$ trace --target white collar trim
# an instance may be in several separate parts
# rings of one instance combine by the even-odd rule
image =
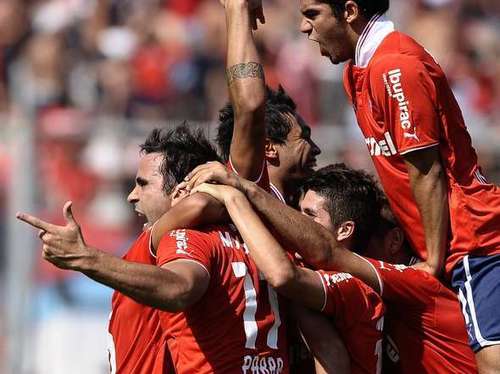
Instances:
[[[286,201],[283,195],[276,186],[275,186],[271,183],[269,183],[271,191],[276,198],[286,205]]]
[[[356,45],[355,58],[355,66],[362,67],[362,68],[366,67],[373,56],[376,50],[386,36],[395,30],[393,22],[389,21],[384,15],[376,14],[370,20],[360,36]]]

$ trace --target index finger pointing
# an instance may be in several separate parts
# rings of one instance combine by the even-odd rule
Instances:
[[[16,218],[36,228],[41,229],[48,232],[53,232],[56,230],[56,226],[26,213],[16,213]]]

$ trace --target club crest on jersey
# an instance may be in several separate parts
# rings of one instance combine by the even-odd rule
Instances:
[[[395,69],[383,74],[383,78],[386,89],[389,96],[390,97],[397,101],[399,110],[399,118],[401,127],[404,132],[403,134],[404,138],[412,139],[419,141],[418,137],[416,133],[416,128],[412,124],[410,120],[409,106],[409,102],[406,98],[401,82],[402,74],[400,69]]]

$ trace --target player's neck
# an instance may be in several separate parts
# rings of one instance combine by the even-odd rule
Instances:
[[[294,196],[296,191],[296,183],[290,180],[281,172],[279,168],[269,167],[268,169],[270,182],[279,192],[284,198],[287,203],[290,203],[290,198]]]

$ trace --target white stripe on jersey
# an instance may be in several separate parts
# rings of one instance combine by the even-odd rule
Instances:
[[[270,184],[270,188],[273,195],[279,200],[283,203],[286,204],[286,201],[284,197],[281,193],[278,188],[271,183]]]

